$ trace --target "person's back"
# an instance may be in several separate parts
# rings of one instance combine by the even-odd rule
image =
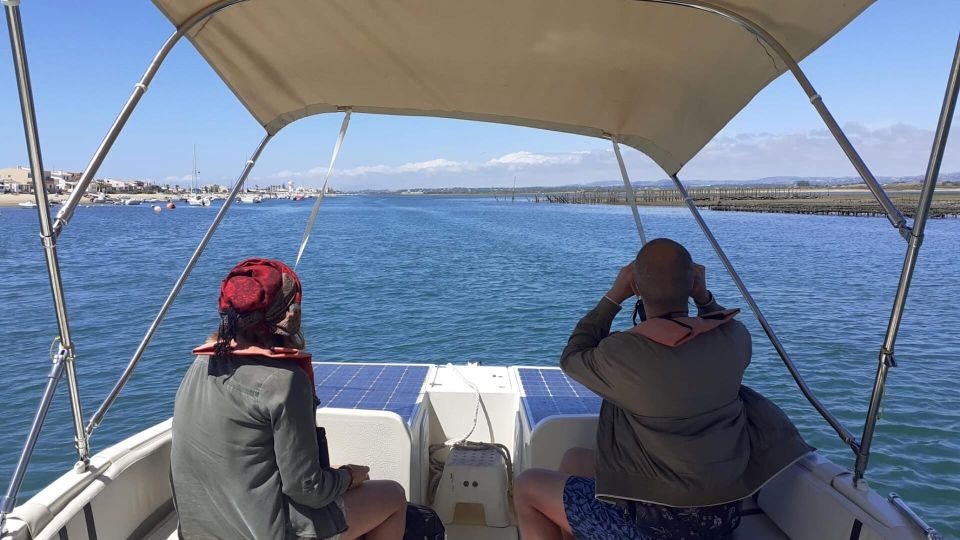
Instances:
[[[522,533],[539,538],[558,537],[565,532],[580,538],[719,538],[730,534],[737,525],[739,501],[755,492],[770,478],[810,450],[780,409],[740,383],[753,351],[747,327],[734,319],[737,310],[723,310],[706,288],[703,267],[694,264],[683,246],[662,238],[647,244],[632,262],[623,268],[610,292],[576,326],[561,357],[561,369],[603,398],[597,429],[597,452],[577,448],[566,455],[560,471],[526,470],[517,481],[517,509]],[[622,302],[635,295],[642,298],[635,316],[644,320],[626,332],[610,333],[610,328]],[[687,316],[687,300],[692,297],[698,309],[697,317]]]
[[[561,367],[573,378],[598,392],[604,399],[598,425],[597,468],[598,496],[651,500],[678,506],[697,506],[739,499],[736,495],[727,500],[716,501],[709,487],[733,483],[744,471],[750,452],[745,446],[746,419],[740,394],[742,376],[750,360],[751,342],[749,333],[742,323],[731,320],[721,326],[677,347],[670,347],[633,332],[615,333],[603,340],[598,348],[603,362],[576,361],[579,346],[572,338],[561,360]],[[631,456],[628,461],[617,457],[623,455]],[[616,432],[615,440],[607,437]]]
[[[370,481],[367,467],[347,464],[337,469],[321,464],[315,421],[316,401],[310,353],[303,352],[304,341],[300,326],[300,283],[294,272],[280,261],[251,258],[235,267],[223,282],[219,302],[221,325],[213,340],[194,350],[196,357],[177,391],[172,431],[171,480],[182,538],[248,540],[297,538],[349,540],[363,536],[370,540],[400,539],[404,531],[406,500],[402,487],[394,481]]]
[[[312,395],[307,377],[296,365],[286,361],[261,358],[229,357],[221,361],[202,355],[193,364],[184,378],[177,395],[174,412],[171,466],[175,473],[177,505],[182,533],[189,538],[284,538],[287,534],[288,510],[284,501],[283,482],[278,463],[292,458],[283,454],[298,452],[318,454],[315,439],[312,447],[296,448],[276,445],[273,422],[284,407],[299,406],[312,409]],[[349,477],[327,487],[327,496],[318,501],[321,507],[330,504],[349,486]],[[283,402],[287,395],[302,396],[299,401]]]

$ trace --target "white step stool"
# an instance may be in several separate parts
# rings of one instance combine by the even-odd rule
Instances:
[[[446,460],[434,501],[433,507],[445,525],[453,522],[457,504],[464,503],[478,504],[483,506],[486,525],[492,527],[505,527],[509,525],[508,477],[506,464],[500,452],[495,448],[487,448],[471,449],[455,447],[450,452]]]

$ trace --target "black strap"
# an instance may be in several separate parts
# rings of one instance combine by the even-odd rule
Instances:
[[[855,519],[850,533],[850,540],[858,540],[860,537],[863,523],[859,519]]]
[[[58,531],[58,535],[60,540],[69,540],[68,532],[67,531],[65,526]]]
[[[97,535],[93,512],[91,505],[88,502],[83,509],[86,523],[87,531],[87,535],[89,540],[97,540]]]

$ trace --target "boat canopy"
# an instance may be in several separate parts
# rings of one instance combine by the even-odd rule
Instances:
[[[347,109],[369,113],[430,116],[495,122],[615,139],[648,155],[669,174],[675,174],[760,91],[789,67],[755,35],[728,18],[665,0],[418,0],[403,2],[360,0],[249,0],[236,3],[208,0],[152,0],[177,28],[213,5],[232,3],[188,31],[187,37],[260,124],[272,135],[291,122],[310,115]],[[763,28],[797,61],[807,56],[864,10],[874,0],[716,0],[712,5],[743,17]]]

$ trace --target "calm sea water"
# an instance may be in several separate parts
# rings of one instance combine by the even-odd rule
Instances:
[[[312,241],[299,270],[304,286],[305,332],[316,359],[343,361],[396,361],[555,365],[572,326],[608,288],[617,270],[639,247],[627,207],[549,205],[467,198],[343,197],[325,200]],[[860,433],[905,245],[883,219],[724,213],[706,213],[708,221],[814,391],[853,432]],[[948,536],[960,536],[960,398],[955,388],[960,376],[960,263],[960,219],[930,222],[897,349],[898,368],[892,371],[868,474],[874,489],[899,492],[919,513]],[[157,215],[145,206],[82,208],[59,240],[69,312],[77,346],[81,394],[87,418],[109,391],[214,214],[214,210],[184,207]],[[189,351],[215,328],[218,280],[241,258],[260,255],[293,261],[310,204],[273,200],[261,205],[237,205],[231,210],[152,343],[136,373],[91,443],[96,451],[170,416],[176,387],[191,358]],[[56,330],[34,211],[0,208],[0,356],[4,394],[0,433],[0,477],[5,488],[49,370],[48,350]],[[752,317],[742,315],[754,334],[754,358],[745,380],[783,406],[811,442],[839,464],[852,468],[852,455],[804,400]],[[708,267],[709,286],[728,308],[744,304],[685,209],[642,209],[649,235],[678,238]],[[72,427],[63,383],[28,473],[22,500],[65,471],[73,461]],[[625,328],[630,322],[625,309],[614,325]]]

